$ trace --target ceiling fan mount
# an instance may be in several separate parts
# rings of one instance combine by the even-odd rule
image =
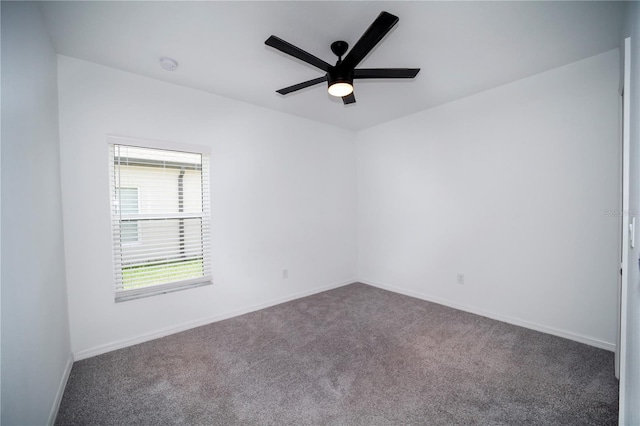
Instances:
[[[336,64],[332,65],[309,53],[273,35],[266,40],[265,44],[316,67],[325,72],[324,76],[310,80],[277,90],[276,92],[285,95],[327,81],[329,94],[342,98],[345,105],[357,102],[353,93],[353,83],[354,79],[414,78],[420,70],[419,68],[395,68],[357,69],[356,67],[398,22],[400,18],[387,12],[383,11],[364,33],[350,51],[348,42],[340,40],[331,43],[331,50],[338,58]]]
[[[347,52],[348,48],[348,43],[344,41],[336,41],[331,44],[331,49],[333,53],[337,56],[338,56],[340,61],[342,60],[342,56]]]

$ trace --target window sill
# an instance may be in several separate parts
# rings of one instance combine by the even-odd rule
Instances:
[[[118,303],[143,298],[180,291],[200,287],[211,285],[212,283],[211,279],[202,278],[203,281],[182,283],[172,283],[138,289],[118,291],[115,296],[115,302]]]

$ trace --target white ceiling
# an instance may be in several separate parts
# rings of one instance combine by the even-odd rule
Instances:
[[[57,53],[90,61],[153,78],[205,91],[352,130],[358,130],[495,87],[618,47],[623,4],[618,2],[420,2],[387,1],[316,2],[300,1],[270,2],[81,2],[44,2],[41,7]],[[399,23],[359,66],[364,67],[418,67],[422,69],[415,80],[355,80],[356,104],[345,106],[340,99],[330,97],[322,84],[283,97],[274,90],[323,75],[322,71],[264,45],[264,41],[273,34],[331,63],[337,59],[329,49],[332,41],[345,40],[352,46],[383,9],[400,17]],[[180,65],[174,73],[161,69],[158,60],[163,56],[174,58]]]

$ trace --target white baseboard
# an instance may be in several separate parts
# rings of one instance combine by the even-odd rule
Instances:
[[[55,399],[48,418],[47,425],[52,426],[54,425],[60,406],[65,389],[70,375],[74,360],[73,354],[70,354],[67,361],[60,383]]]
[[[615,351],[615,344],[603,341],[575,333],[538,324],[480,309],[463,305],[444,299],[390,285],[366,279],[360,279],[359,282],[386,290],[435,303],[503,322],[568,339],[606,350]]]
[[[179,332],[216,322],[259,310],[304,297],[347,285],[357,281],[350,280],[336,283],[250,306],[239,310],[194,321],[188,322],[158,330],[131,338],[75,352],[66,372],[65,386],[73,359],[80,360],[103,354],[112,351],[170,335]],[[435,303],[511,324],[572,340],[592,346],[611,351],[615,351],[615,344],[570,332],[553,328],[484,310],[456,303],[436,297],[367,279],[360,279],[358,282],[401,294]],[[63,385],[56,400],[58,405],[62,397]],[[57,408],[53,413],[55,419]]]
[[[336,283],[297,293],[281,298],[272,300],[254,305],[235,311],[177,325],[158,330],[131,338],[121,340],[92,348],[74,352],[74,359],[77,361],[99,355],[115,350],[142,343],[183,331],[212,323],[231,318],[280,304],[297,299],[340,287],[356,282],[355,279]]]

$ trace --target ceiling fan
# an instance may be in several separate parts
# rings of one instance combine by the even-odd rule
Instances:
[[[342,98],[344,105],[356,102],[353,90],[353,79],[415,78],[421,68],[385,68],[359,69],[355,68],[396,24],[400,18],[387,12],[383,11],[364,33],[343,60],[342,56],[348,51],[348,43],[344,41],[337,41],[331,44],[331,50],[338,58],[336,64],[332,65],[301,49],[273,35],[266,40],[265,44],[314,66],[327,73],[323,76],[277,90],[276,92],[283,95],[324,82],[328,82],[328,91],[330,95]]]

